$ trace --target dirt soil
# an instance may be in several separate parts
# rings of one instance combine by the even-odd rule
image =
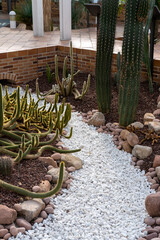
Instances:
[[[32,191],[32,187],[38,184],[43,180],[46,174],[47,170],[47,166],[41,162],[37,160],[23,160],[22,163],[14,167],[13,171],[10,177],[5,177],[0,174],[0,179],[5,181],[27,189]],[[157,99],[160,93],[158,90],[159,86],[156,84],[154,84],[154,93],[150,95],[148,88],[148,84],[147,82],[141,83],[139,103],[136,116],[135,121],[139,121],[143,122],[143,117],[146,112],[152,112],[156,109],[157,103]],[[96,95],[96,85],[94,76],[92,76],[89,90],[82,100],[75,100],[73,96],[66,98],[66,102],[70,102],[71,104],[75,106],[75,111],[88,113],[87,112],[93,109],[98,109]],[[22,202],[25,198],[21,196],[16,194],[0,188],[0,204],[4,204],[11,208],[16,203]],[[118,94],[116,86],[112,85],[112,97],[111,112],[106,115],[106,122],[118,122]],[[154,154],[160,154],[160,150],[159,145],[160,141],[152,146],[152,145],[152,141],[147,141],[142,144],[153,147],[154,153],[147,159],[145,163],[141,168],[147,171],[151,167],[153,162]],[[42,76],[39,80],[40,91],[46,91],[50,90],[55,81],[53,79],[53,83],[48,83],[46,76]],[[83,83],[87,78],[87,74],[80,73],[76,76],[75,80],[77,84],[77,88],[80,90],[82,89]],[[35,92],[35,81],[29,82],[29,86],[32,90],[32,92]],[[46,156],[52,154],[49,152],[44,154]],[[138,133],[140,138],[143,138],[143,135]]]

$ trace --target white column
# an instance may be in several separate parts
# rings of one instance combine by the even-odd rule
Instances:
[[[43,14],[43,0],[32,0],[32,14],[33,26],[33,30],[34,36],[44,36],[44,29]]]
[[[60,0],[59,3],[60,19],[60,40],[71,40],[71,0]]]

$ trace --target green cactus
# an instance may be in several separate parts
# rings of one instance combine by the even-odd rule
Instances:
[[[102,5],[100,23],[100,27],[98,35],[97,47],[96,62],[96,90],[98,103],[99,111],[103,112],[104,113],[108,113],[110,109],[111,99],[111,68],[113,51],[115,35],[116,21],[118,10],[119,0],[102,0]]]
[[[46,101],[44,101],[44,105],[40,108],[38,106],[39,99],[36,103],[30,93],[27,86],[24,96],[20,97],[20,88],[18,87],[11,96],[8,93],[7,87],[5,87],[5,95],[3,98],[2,91],[2,85],[0,85],[0,122],[1,126],[0,143],[0,153],[5,154],[12,157],[13,163],[17,164],[24,159],[35,159],[41,156],[44,151],[49,150],[56,152],[63,153],[70,153],[80,151],[80,149],[72,150],[66,150],[55,148],[51,144],[57,140],[60,132],[61,136],[63,133],[63,129],[68,123],[71,117],[71,108],[70,104],[65,105],[65,99],[62,103],[57,109],[58,95],[55,96],[55,103],[50,105],[49,109],[46,109]],[[9,173],[9,164],[8,160],[0,162],[0,169],[3,169],[4,174]],[[55,135],[52,139],[46,141],[42,141],[46,136],[54,131]],[[72,136],[72,127],[71,131],[68,138]],[[31,102],[27,103],[27,98],[29,94],[29,101]],[[10,140],[6,139],[9,138]]]
[[[120,52],[118,52],[117,57],[117,73],[115,73],[115,84],[118,88],[119,87],[120,77],[120,71],[121,65]]]
[[[144,62],[146,66],[148,75],[149,85],[149,89],[152,94],[153,92],[152,76],[151,73],[150,62],[149,45],[148,38],[148,34],[151,23],[152,18],[153,14],[154,4],[155,6],[155,0],[150,0],[149,6],[149,10],[145,25],[144,36]]]
[[[125,27],[124,32],[124,37],[122,49],[122,58],[121,71],[119,91],[119,122],[121,126],[126,126],[133,122],[135,119],[136,110],[138,102],[139,92],[140,80],[141,66],[144,47],[144,35],[143,31],[144,21],[148,13],[148,3],[147,5],[148,0],[127,0],[126,5]]]
[[[13,166],[13,159],[12,159],[9,157],[5,156],[1,156],[0,159],[0,173],[5,176],[9,176],[11,174]]]
[[[79,73],[79,69],[75,74],[74,72],[73,61],[74,61],[73,57],[73,53],[72,42],[70,42],[70,74],[67,75],[67,57],[65,57],[63,67],[63,77],[61,82],[58,72],[58,57],[56,54],[55,59],[55,77],[57,84],[53,85],[52,88],[53,92],[56,93],[56,92],[65,97],[66,96],[68,96],[72,94],[75,96],[75,99],[82,99],[83,97],[87,92],[89,88],[90,84],[90,75],[88,75],[88,80],[84,82],[82,91],[81,95],[80,93],[76,87],[76,82],[75,84],[74,77]]]
[[[43,198],[41,199],[45,198],[50,197],[53,195],[58,193],[62,186],[63,181],[64,169],[64,164],[62,161],[60,164],[60,168],[59,177],[56,185],[55,188],[54,187],[51,191],[44,193],[38,193],[32,192],[27,190],[13,185],[5,182],[1,180],[0,181],[0,187],[2,187],[10,191],[12,191],[24,196],[27,196],[33,198]]]

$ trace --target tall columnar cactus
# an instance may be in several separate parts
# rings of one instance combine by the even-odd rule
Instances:
[[[140,76],[142,59],[144,47],[144,38],[143,29],[145,18],[147,17],[149,4],[149,0],[127,0],[126,5],[125,27],[124,32],[124,37],[122,51],[122,60],[121,71],[119,91],[119,122],[121,126],[126,126],[131,123],[135,120],[136,109],[137,107],[139,94]]]
[[[101,13],[100,26],[97,43],[96,67],[96,90],[98,103],[99,111],[103,112],[104,113],[108,113],[110,109],[111,99],[111,67],[113,51],[115,35],[116,21],[118,10],[119,0],[102,0],[102,6]]]

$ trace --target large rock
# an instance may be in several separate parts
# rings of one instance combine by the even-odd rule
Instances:
[[[148,126],[150,130],[154,130],[156,133],[160,133],[160,122],[150,122],[148,125]]]
[[[31,200],[25,201],[21,204],[22,208],[21,212],[19,213],[23,215],[25,219],[29,222],[33,219],[37,217],[38,217],[38,216],[42,209],[44,209],[44,203],[40,198],[40,202],[39,200]]]
[[[155,157],[153,163],[153,168],[155,168],[159,166],[160,166],[160,155],[155,155]]]
[[[16,210],[6,207],[8,206],[0,205],[0,224],[12,224],[15,220],[17,216],[17,214]]]
[[[132,151],[132,149],[131,146],[127,143],[129,142],[125,141],[122,143],[123,150],[129,153],[133,152]]]
[[[100,112],[95,112],[97,113],[94,113],[92,117],[88,122],[89,125],[93,125],[97,127],[102,126],[105,124],[105,118],[104,114]]]
[[[132,151],[132,155],[140,159],[144,159],[148,157],[152,154],[152,148],[147,146],[137,145],[135,145]]]
[[[120,136],[122,140],[126,140],[128,135],[131,133],[127,130],[122,130],[120,134]]]
[[[158,191],[157,193],[151,194],[146,197],[145,204],[146,209],[148,213],[151,217],[160,217],[160,194]]]
[[[144,125],[140,122],[135,122],[129,125],[131,125],[132,126],[139,129],[143,129],[144,127]]]
[[[52,181],[53,183],[57,183],[58,177],[59,177],[59,173],[60,169],[58,168],[53,168],[51,169],[46,173],[52,176]],[[68,178],[68,173],[65,169],[64,172],[63,182],[65,182]]]
[[[72,166],[76,168],[74,169],[78,169],[77,170],[82,168],[83,163],[81,159],[78,157],[76,157],[71,154],[62,154],[61,156],[61,160],[65,162],[65,166],[67,167],[71,167]]]
[[[144,116],[144,124],[147,125],[148,125],[148,123],[153,121],[155,118],[155,116],[151,113],[146,113]]]
[[[39,157],[38,160],[43,161],[41,162],[47,163],[47,164],[52,166],[56,168],[57,166],[57,164],[55,160],[51,157]]]
[[[133,147],[139,143],[139,139],[137,135],[135,133],[131,133],[127,135],[127,141],[131,147]]]

